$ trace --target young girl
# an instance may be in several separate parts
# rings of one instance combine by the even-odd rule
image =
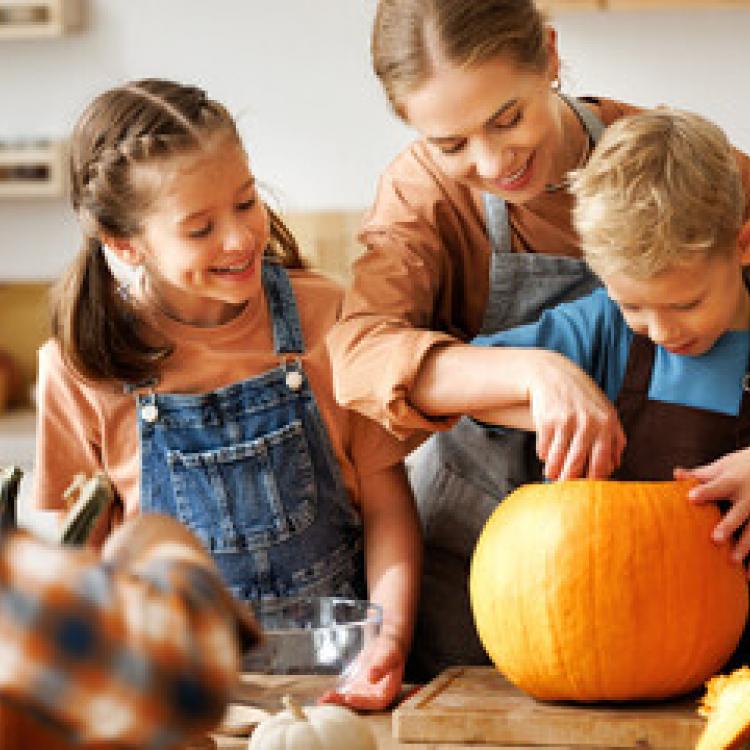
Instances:
[[[85,236],[84,246],[57,288],[53,304],[53,339],[42,347],[39,358],[39,415],[35,499],[42,508],[56,508],[73,474],[103,469],[111,476],[127,518],[141,511],[163,511],[183,521],[210,550],[234,595],[253,602],[303,595],[367,596],[384,607],[384,624],[365,671],[338,699],[363,708],[385,706],[398,691],[411,635],[419,573],[420,531],[402,464],[403,447],[373,422],[335,405],[324,338],[340,310],[341,290],[330,281],[303,268],[294,239],[276,214],[262,202],[236,127],[226,109],[197,88],[159,80],[144,80],[109,90],[92,101],[74,129],[71,147],[72,202]],[[129,284],[118,283],[108,264],[109,254],[136,271]]]

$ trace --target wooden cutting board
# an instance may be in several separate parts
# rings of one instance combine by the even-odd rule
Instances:
[[[544,747],[572,746],[618,748],[643,748],[684,750],[694,747],[705,721],[696,714],[697,698],[655,703],[583,705],[539,702],[523,693],[509,683],[492,667],[455,667],[445,671],[393,712],[393,736],[401,742],[470,743],[514,746],[521,745]]]

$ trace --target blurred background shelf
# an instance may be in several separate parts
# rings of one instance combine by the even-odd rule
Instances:
[[[35,141],[26,143],[22,142],[0,142],[0,198],[61,198],[65,191],[65,144],[61,141]]]
[[[0,0],[0,40],[13,39],[47,38],[61,36],[80,27],[82,22],[82,7],[81,0]]]

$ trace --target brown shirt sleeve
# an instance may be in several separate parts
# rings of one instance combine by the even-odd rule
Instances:
[[[327,338],[334,366],[334,385],[339,402],[376,420],[403,439],[419,430],[432,431],[450,426],[454,420],[428,418],[413,408],[406,396],[425,355],[435,347],[466,340],[478,332],[488,294],[489,243],[476,197],[460,185],[446,179],[433,164],[423,146],[415,143],[390,166],[381,179],[376,202],[365,220],[359,238],[368,248],[355,265],[353,283],[346,296],[342,316]]]

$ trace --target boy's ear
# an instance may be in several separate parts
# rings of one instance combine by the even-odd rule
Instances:
[[[132,267],[136,267],[141,265],[143,261],[143,254],[130,239],[108,236],[104,236],[100,238],[103,244],[113,252],[120,261]]]
[[[750,219],[741,226],[738,236],[737,243],[740,254],[740,261],[743,266],[750,266]]]

